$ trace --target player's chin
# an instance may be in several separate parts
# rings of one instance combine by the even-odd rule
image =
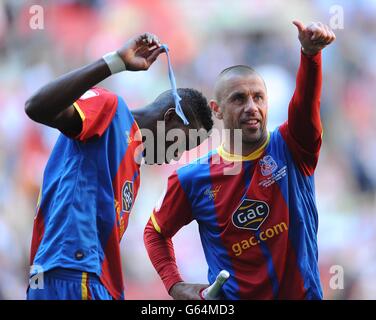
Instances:
[[[261,138],[262,134],[261,130],[256,130],[258,131],[252,131],[244,132],[243,130],[243,142],[250,143],[257,143]]]

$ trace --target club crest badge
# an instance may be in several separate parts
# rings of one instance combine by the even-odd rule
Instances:
[[[275,172],[278,168],[278,166],[275,160],[269,155],[267,155],[263,157],[259,162],[261,168],[261,172],[263,176],[267,176],[270,175]]]
[[[133,182],[131,181],[125,181],[125,182],[122,188],[122,211],[125,212],[130,212],[131,209],[133,205],[134,196],[133,193]]]

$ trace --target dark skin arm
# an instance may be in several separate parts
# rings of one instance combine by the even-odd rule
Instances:
[[[74,102],[88,90],[111,75],[111,73],[106,63],[102,58],[97,61],[68,73],[60,77],[41,88],[31,97],[25,102],[25,112],[32,120],[60,130],[62,132],[73,136],[79,134],[82,128],[82,121],[78,113],[73,106]],[[147,70],[163,50],[160,46],[160,41],[155,35],[148,33],[144,33],[127,41],[124,46],[117,51],[124,62],[127,70],[134,71]]]
[[[195,284],[183,282],[177,282],[171,289],[169,293],[171,297],[175,300],[202,300],[200,293],[203,289],[207,288],[209,286],[206,284]]]
[[[111,75],[109,68],[102,58],[88,65],[68,73],[60,77],[46,85],[36,92],[32,97],[28,99],[25,105],[25,111],[30,118],[35,121],[58,129],[63,132],[75,135],[81,131],[82,126],[82,122],[80,117],[73,106],[73,103],[84,93],[92,87],[105,79]]]

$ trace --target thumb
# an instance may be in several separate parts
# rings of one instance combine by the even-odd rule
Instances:
[[[147,59],[148,63],[151,64],[156,60],[159,55],[165,51],[164,48],[160,47],[155,49],[154,50]]]
[[[303,32],[305,29],[306,28],[303,23],[297,20],[295,20],[292,22],[297,28],[299,33]]]

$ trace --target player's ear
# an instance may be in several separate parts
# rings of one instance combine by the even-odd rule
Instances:
[[[175,108],[172,107],[168,109],[164,114],[164,121],[167,123],[171,122],[172,120],[176,118],[177,114],[176,113]]]
[[[215,100],[210,100],[209,105],[213,113],[217,119],[221,120],[223,119],[223,115],[221,110],[218,104]]]

